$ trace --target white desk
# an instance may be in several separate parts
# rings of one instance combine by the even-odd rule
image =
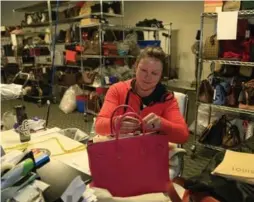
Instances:
[[[85,173],[90,174],[88,159],[88,157],[85,145],[79,142],[69,138],[59,133],[60,129],[58,128],[53,128],[45,131],[41,131],[36,133],[31,134],[31,139],[29,142],[21,143],[19,138],[19,134],[12,130],[5,131],[1,133],[1,144],[6,153],[12,150],[18,149],[22,149],[43,148],[48,149],[51,153],[51,158],[53,158],[62,161],[62,162],[71,166]]]

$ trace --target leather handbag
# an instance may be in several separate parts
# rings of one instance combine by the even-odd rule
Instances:
[[[253,67],[245,66],[241,66],[240,68],[240,72],[239,72],[241,76],[247,77],[251,77],[253,72]]]
[[[239,11],[241,7],[241,1],[239,0],[232,0],[228,1],[224,1],[223,7],[223,11]]]
[[[248,1],[244,0],[246,1],[241,1],[241,10],[250,10],[254,9],[254,2],[250,0],[251,1]]]
[[[227,130],[226,134],[224,134],[222,141],[222,146],[226,148],[229,148],[234,147],[240,144],[241,142],[240,133],[236,125],[233,125],[229,123],[230,124]]]
[[[136,196],[149,193],[168,192],[169,176],[169,167],[168,163],[169,155],[168,138],[164,135],[145,135],[145,131],[143,130],[143,134],[127,138],[119,138],[120,125],[124,117],[129,116],[133,116],[139,119],[142,127],[143,126],[141,117],[135,113],[131,107],[126,105],[121,105],[115,109],[111,117],[112,134],[116,138],[109,141],[88,144],[87,148],[90,168],[93,180],[93,186],[100,188],[107,189],[113,196],[124,197]],[[121,116],[115,124],[112,124],[112,121],[116,112],[120,111],[124,108],[126,108],[130,111]]]
[[[246,99],[247,106],[248,105],[254,105],[254,79],[251,80],[245,83],[243,83],[243,89],[245,93]]]
[[[207,79],[202,81],[199,89],[199,96],[198,94],[199,101],[206,103],[212,103],[213,99],[214,90],[213,89],[211,85]]]
[[[216,120],[212,123],[207,126],[200,137],[198,141],[203,144],[207,144],[215,146],[220,146],[222,145],[223,137],[224,137],[226,133],[226,129],[227,125],[226,126],[227,120],[225,115],[224,115],[218,120]]]
[[[92,35],[92,36],[91,40],[86,40],[85,43],[85,47],[84,54],[87,55],[96,55],[100,54],[100,50],[99,37],[99,33],[98,31],[94,31]]]
[[[204,47],[203,57],[206,59],[218,59],[219,53],[219,43],[217,39],[217,36],[216,35],[212,35],[212,36],[206,38],[205,42]]]
[[[85,84],[93,84],[95,77],[97,74],[97,72],[90,70],[85,70],[83,73],[83,79]]]
[[[86,105],[87,105],[86,107],[87,113],[94,114],[92,115],[97,115],[99,112],[101,107],[99,106],[101,106],[100,102],[100,98],[98,94],[94,91],[90,93],[88,97],[88,99]]]
[[[254,112],[254,79],[251,80],[245,83],[243,81],[242,86],[242,91],[239,97],[239,108],[249,110],[253,110]]]

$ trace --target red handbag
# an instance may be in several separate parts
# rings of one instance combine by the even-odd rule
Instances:
[[[135,196],[149,193],[168,192],[170,179],[169,178],[169,156],[168,137],[164,135],[146,135],[143,129],[143,134],[129,138],[125,138],[119,139],[119,132],[121,121],[125,116],[135,116],[140,120],[141,126],[143,126],[141,117],[138,116],[131,107],[123,105],[117,107],[111,118],[111,127],[112,125],[112,119],[116,111],[124,107],[128,108],[132,111],[124,114],[112,128],[112,134],[115,135],[116,139],[104,142],[95,143],[89,144],[87,148],[90,168],[93,180],[93,186],[106,189],[114,196],[123,197]]]

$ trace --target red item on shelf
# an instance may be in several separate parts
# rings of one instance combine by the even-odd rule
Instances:
[[[66,55],[65,56],[66,62],[76,62],[76,58],[77,52],[69,50],[66,50]]]

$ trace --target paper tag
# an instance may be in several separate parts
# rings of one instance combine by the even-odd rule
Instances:
[[[14,57],[7,57],[8,63],[17,63],[16,58]]]
[[[218,13],[217,30],[217,40],[234,40],[236,39],[238,18],[238,12],[236,11],[232,11],[228,12],[220,12]]]
[[[216,89],[214,89],[213,101],[214,99],[215,101],[216,95]]]
[[[11,38],[12,44],[13,46],[17,46],[17,38],[15,34],[11,34]]]
[[[6,27],[5,26],[1,26],[1,32],[6,31]]]
[[[215,9],[216,13],[222,12],[222,7],[216,7],[216,11]]]
[[[107,76],[103,77],[105,78],[105,82],[106,84],[110,84],[109,77]]]
[[[250,30],[246,30],[245,34],[245,38],[250,38]]]

